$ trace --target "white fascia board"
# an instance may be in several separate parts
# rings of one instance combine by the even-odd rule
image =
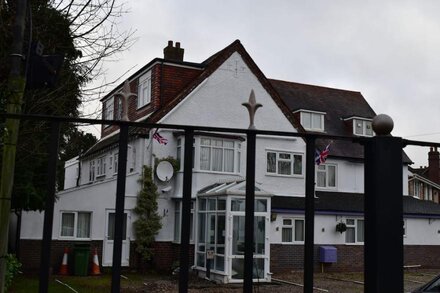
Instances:
[[[432,181],[431,181],[428,179],[417,174],[413,174],[413,178],[410,178],[409,181],[411,181],[415,179],[419,179],[418,180],[430,185],[440,190],[440,185]]]
[[[350,116],[352,117],[344,118],[343,121],[346,121],[354,119],[367,121],[371,121],[374,119],[368,118],[357,116]]]
[[[299,109],[292,112],[293,113],[303,112],[312,113],[321,114],[326,115],[326,112],[317,111],[313,110],[305,109]]]

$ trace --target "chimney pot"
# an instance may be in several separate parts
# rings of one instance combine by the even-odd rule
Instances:
[[[184,49],[180,47],[180,42],[176,42],[175,45],[176,45],[174,48],[173,43],[173,41],[169,40],[171,41],[168,41],[168,46],[163,49],[164,55],[164,59],[169,60],[177,61],[179,62],[183,62],[184,53]]]
[[[440,183],[440,155],[437,149],[437,147],[430,147],[430,151],[428,154],[428,178],[432,181],[438,183]]]

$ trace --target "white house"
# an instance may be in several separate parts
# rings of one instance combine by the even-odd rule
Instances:
[[[129,78],[131,91],[137,93],[137,98],[129,99],[128,114],[129,120],[170,124],[216,126],[234,128],[247,128],[249,124],[248,112],[241,104],[247,100],[250,92],[254,90],[257,101],[263,105],[256,113],[255,124],[258,129],[292,132],[314,132],[350,136],[373,136],[371,120],[376,115],[359,92],[267,79],[238,40],[200,63],[183,62],[183,50],[178,43],[170,42],[164,50],[164,58],[154,59]],[[214,250],[214,259],[211,272],[213,277],[224,282],[240,282],[243,276],[244,210],[246,151],[246,136],[239,134],[195,132],[192,191],[191,241],[194,254],[194,268],[202,273],[206,270],[206,251]],[[301,138],[258,135],[256,157],[255,278],[269,281],[272,272],[302,268],[304,235],[305,144]],[[55,206],[53,230],[54,266],[61,257],[63,247],[79,243],[90,243],[98,248],[103,267],[112,265],[114,215],[118,150],[118,128],[106,125],[102,127],[102,138],[91,149],[66,163],[65,190],[59,192]],[[363,147],[342,141],[318,141],[318,148],[331,147],[327,162],[316,167],[316,191],[315,247],[332,245],[337,249],[338,257],[336,263],[325,265],[329,269],[361,269],[363,261],[363,195],[364,186]],[[134,251],[133,212],[139,187],[138,181],[143,165],[155,167],[155,159],[173,157],[183,163],[184,133],[179,130],[159,129],[160,135],[167,140],[167,145],[161,144],[152,138],[155,129],[142,130],[130,129],[125,198],[125,226],[123,246],[122,265],[135,267],[141,265]],[[432,202],[422,202],[408,196],[408,164],[412,162],[405,155],[403,164],[406,262],[436,267],[440,257],[440,207]],[[178,256],[180,233],[183,166],[170,180],[154,178],[161,193],[158,203],[163,226],[156,238],[154,262],[158,269],[169,269]],[[21,257],[25,267],[38,267],[37,259],[26,249],[39,243],[42,233],[42,213],[32,212],[23,214],[21,232]],[[122,84],[102,98],[104,119],[121,119],[122,103],[116,94],[122,89]],[[341,222],[346,223],[347,230],[341,234],[334,228]],[[431,254],[429,258],[417,259],[417,255]]]

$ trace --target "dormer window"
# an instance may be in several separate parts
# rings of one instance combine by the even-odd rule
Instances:
[[[362,136],[373,136],[372,123],[372,121],[370,120],[358,119],[353,119],[353,132],[355,135]]]
[[[321,112],[309,111],[305,111],[301,110],[300,113],[301,124],[306,130],[324,132],[324,117],[325,113]]]
[[[137,107],[140,108],[150,103],[151,99],[151,71],[146,72],[146,73],[139,77],[138,90],[138,103]]]

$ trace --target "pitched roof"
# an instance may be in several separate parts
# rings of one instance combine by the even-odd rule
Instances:
[[[363,214],[364,210],[364,195],[360,193],[327,192],[320,191],[316,191],[315,206],[316,213],[327,214],[339,214],[337,213],[348,214]],[[402,196],[403,204],[403,211],[405,216],[422,217],[427,217],[431,216],[436,217],[440,217],[440,205],[430,201],[425,201],[416,199],[410,196]],[[305,197],[296,197],[274,196],[272,199],[272,209],[281,212],[303,212],[305,205]]]
[[[304,110],[308,110],[320,112],[325,112],[325,133],[332,135],[343,136],[351,136],[355,137],[353,130],[343,119],[354,117],[372,119],[377,115],[367,102],[360,92],[325,87],[278,80],[273,79],[269,79],[270,82],[291,111]],[[363,159],[364,155],[364,148],[359,144],[346,141],[336,140],[331,142],[330,157],[339,157],[357,159]],[[325,140],[318,140],[317,143],[318,148],[322,149],[331,141]],[[406,164],[412,162],[403,151],[403,160]]]
[[[202,63],[205,67],[201,74],[180,93],[163,107],[154,113],[148,118],[148,122],[154,123],[158,121],[162,118],[172,109],[180,103],[184,99],[198,86],[227,60],[234,52],[238,52],[241,56],[246,64],[255,75],[264,88],[266,89],[282,112],[296,129],[304,130],[303,129],[299,122],[295,119],[290,110],[274,88],[247,52],[239,40],[236,40],[225,48],[211,56]]]

